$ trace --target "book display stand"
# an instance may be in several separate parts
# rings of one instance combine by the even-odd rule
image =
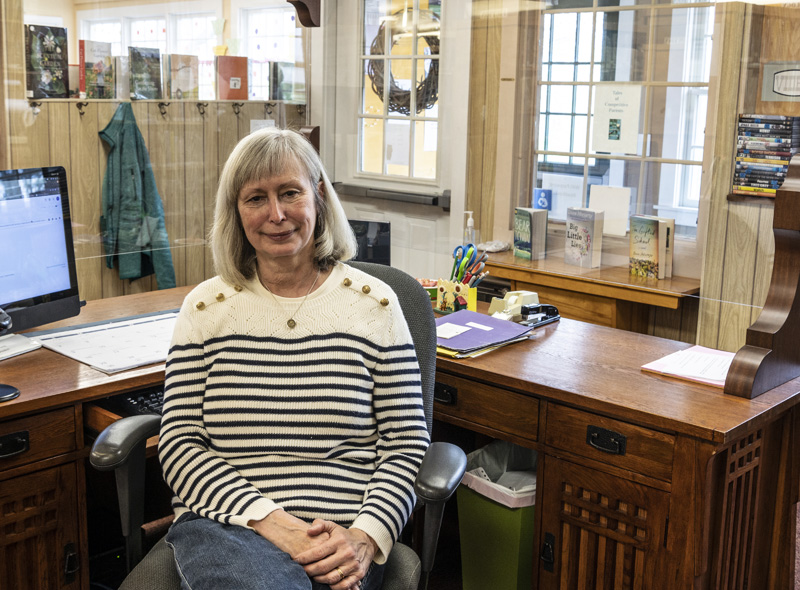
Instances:
[[[796,155],[790,162],[786,180],[778,190],[775,198],[773,228],[775,247],[772,275],[766,301],[760,315],[747,331],[745,345],[736,353],[727,376],[724,389],[725,393],[741,397],[752,399],[800,375],[800,348],[797,344],[797,336],[800,331],[800,219],[800,159]]]

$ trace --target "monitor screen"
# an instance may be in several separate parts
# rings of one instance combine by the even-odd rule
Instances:
[[[358,245],[358,251],[356,255],[353,259],[357,261],[369,262],[391,266],[390,237],[390,222],[348,220],[354,232]]]
[[[0,250],[3,262],[0,266],[0,306],[12,319],[11,332],[16,332],[77,315],[80,309],[70,217],[66,173],[63,167],[46,167],[33,169],[0,171]]]

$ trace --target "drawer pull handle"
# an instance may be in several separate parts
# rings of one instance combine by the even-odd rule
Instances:
[[[589,425],[587,428],[587,444],[596,449],[603,452],[615,455],[625,455],[626,451],[626,436],[615,431],[595,426]]]
[[[439,403],[445,405],[456,405],[457,401],[457,388],[446,384],[436,382],[434,388],[434,400]]]
[[[30,446],[29,439],[29,431],[21,431],[19,432],[13,433],[0,437],[0,459],[12,457],[23,453],[29,450]]]
[[[555,554],[555,538],[553,534],[549,533],[545,533],[545,536],[540,553],[540,559],[542,562],[542,566],[546,572],[554,572]]]

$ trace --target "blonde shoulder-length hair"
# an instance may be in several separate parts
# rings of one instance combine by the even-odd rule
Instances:
[[[214,222],[210,231],[210,244],[216,271],[228,284],[237,285],[251,279],[255,272],[255,250],[246,238],[238,211],[238,198],[243,187],[249,182],[270,177],[296,167],[306,174],[315,194],[316,218],[314,264],[324,271],[338,261],[350,260],[357,251],[356,240],[343,208],[314,148],[304,137],[295,131],[272,128],[265,128],[249,135],[240,141],[230,155],[222,171],[216,198]],[[319,182],[323,183],[324,195],[318,191]]]

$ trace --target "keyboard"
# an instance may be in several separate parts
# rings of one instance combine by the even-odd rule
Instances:
[[[163,411],[163,387],[156,387],[147,389],[118,395],[99,401],[98,405],[121,416],[125,416],[149,414],[161,415]]]

